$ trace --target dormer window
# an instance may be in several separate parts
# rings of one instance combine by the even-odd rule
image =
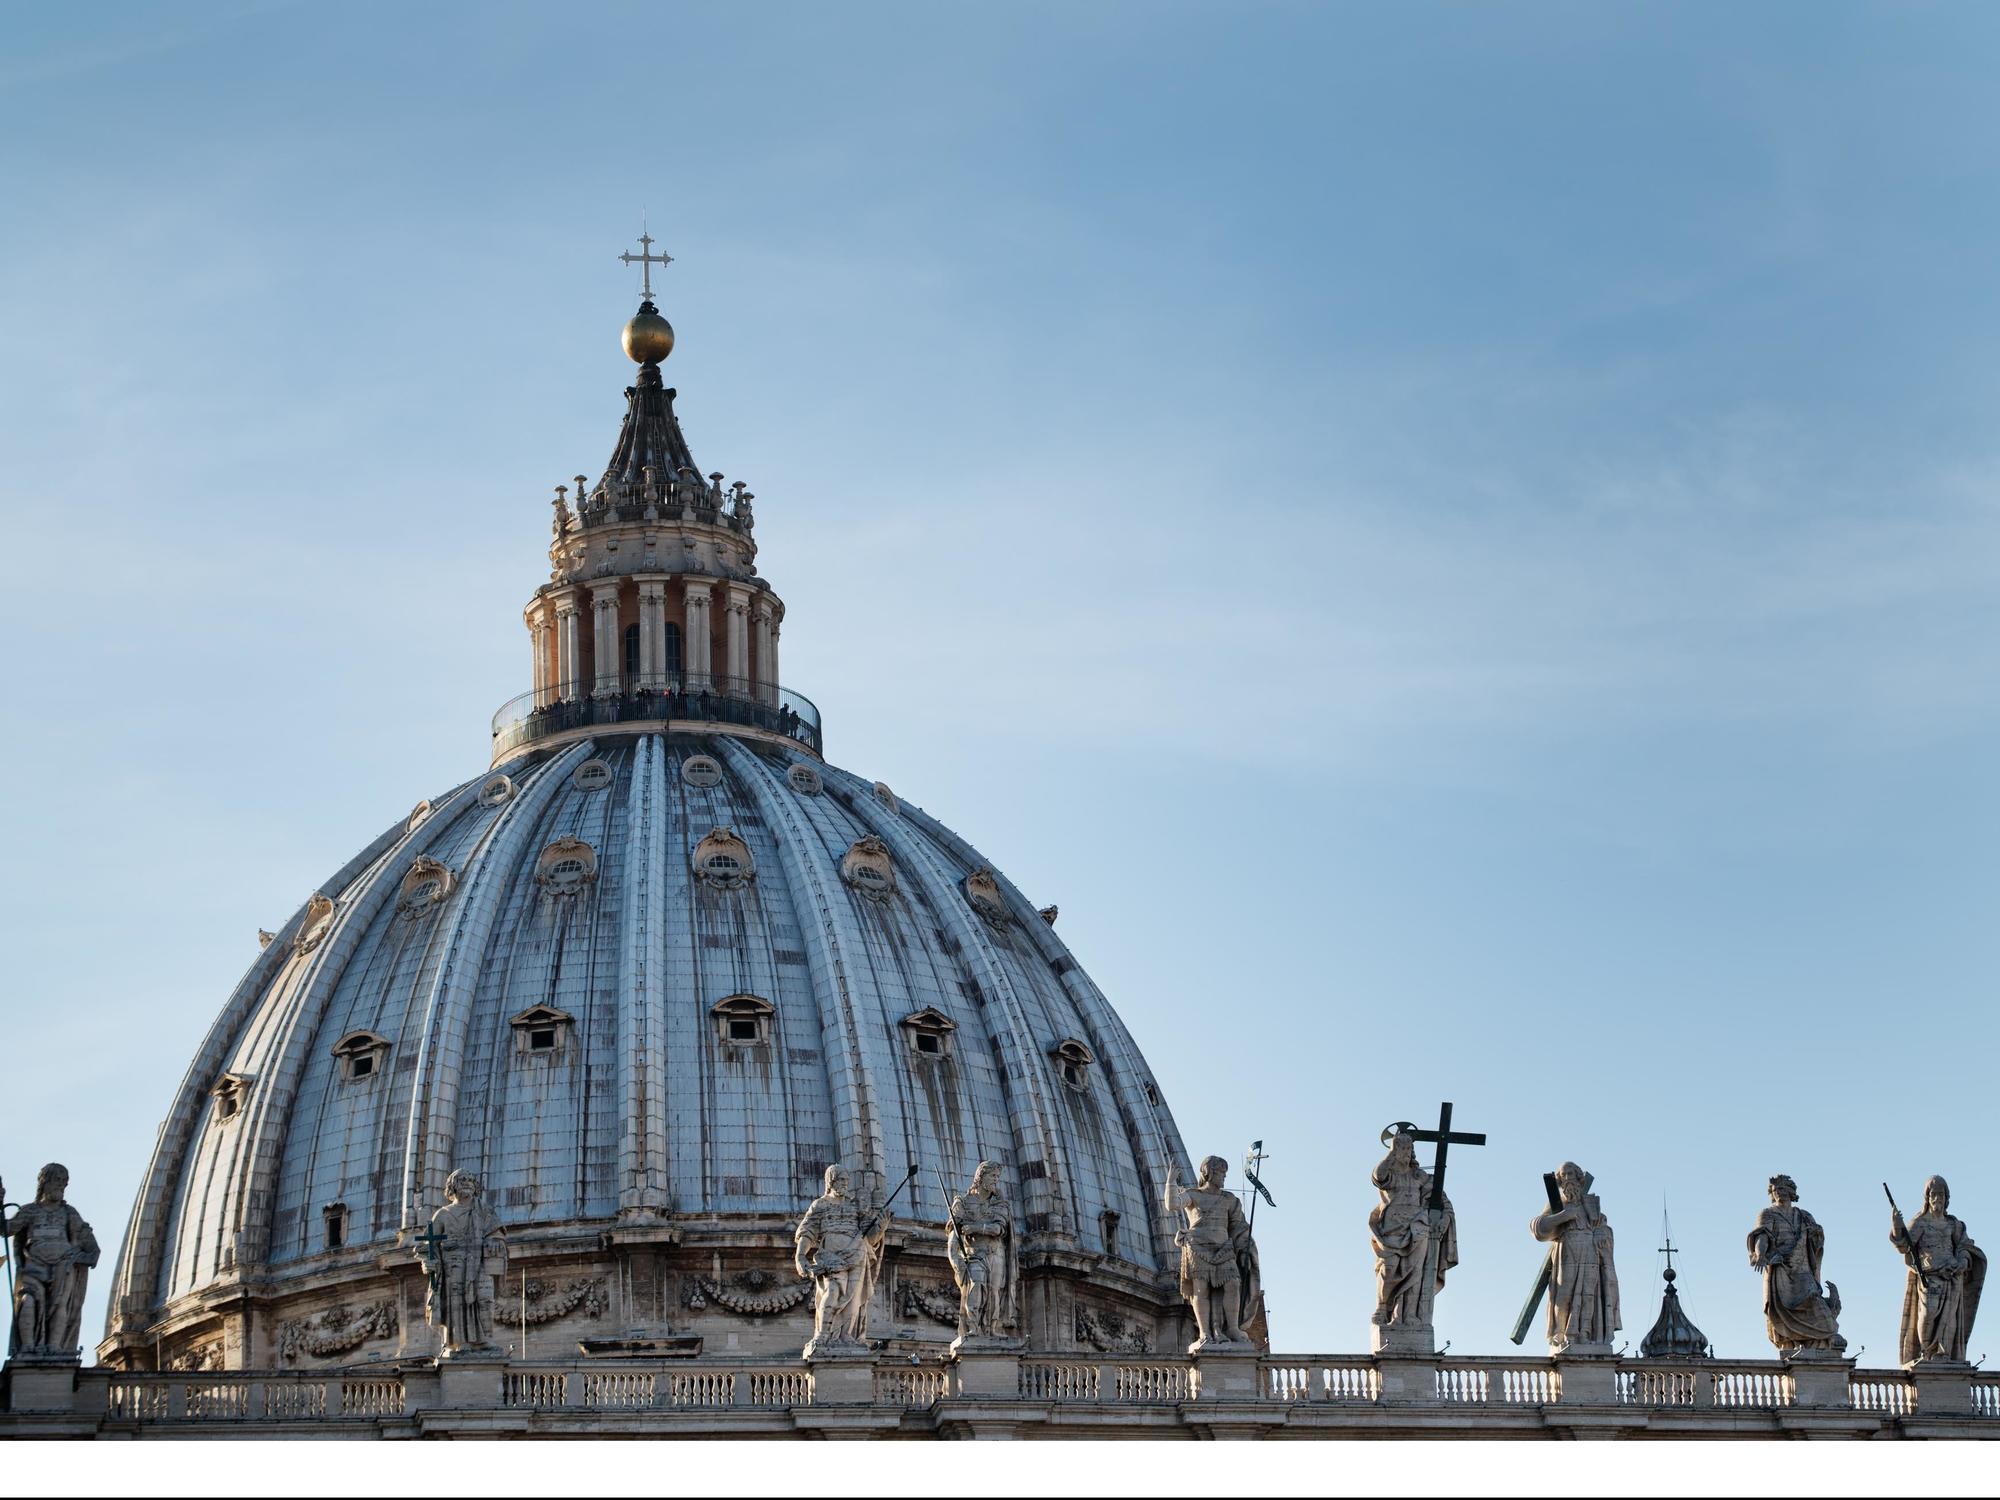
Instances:
[[[791,787],[802,795],[819,795],[823,789],[822,779],[817,771],[811,767],[803,764],[793,764],[787,772],[787,780]]]
[[[681,770],[682,777],[687,784],[700,788],[715,787],[722,779],[722,768],[719,762],[707,755],[694,755],[684,761]]]
[[[775,1007],[769,1000],[750,994],[736,994],[724,998],[711,1007],[717,1030],[718,1039],[727,1046],[763,1046],[769,1044]]]
[[[843,856],[840,868],[841,879],[866,899],[879,902],[887,900],[896,888],[894,864],[887,846],[879,837],[869,835],[857,840]]]
[[[593,758],[578,766],[572,776],[573,785],[579,790],[586,791],[602,790],[612,784],[613,774],[608,764],[601,759]]]
[[[400,887],[398,899],[398,910],[406,916],[413,917],[421,915],[442,902],[452,889],[454,878],[449,868],[434,858],[423,856],[413,862]]]
[[[537,882],[546,894],[557,897],[574,897],[597,879],[598,867],[596,853],[589,844],[577,838],[563,838],[554,841],[543,850],[537,865]]]
[[[900,1024],[908,1047],[918,1056],[936,1058],[949,1055],[956,1023],[938,1009],[927,1007],[904,1018]]]
[[[323,1211],[325,1249],[332,1250],[341,1248],[347,1243],[348,1210],[344,1202],[325,1205]]]
[[[227,1121],[236,1117],[241,1111],[252,1080],[248,1075],[231,1073],[223,1076],[210,1092],[215,1102],[215,1118],[220,1121]]]
[[[353,1082],[365,1080],[378,1074],[390,1045],[387,1039],[367,1031],[355,1031],[337,1041],[332,1050],[345,1081]]]
[[[515,1016],[509,1021],[515,1036],[516,1059],[551,1058],[562,1055],[567,1049],[574,1022],[573,1017],[553,1007],[538,1005]]]
[[[692,855],[693,872],[697,881],[722,889],[735,889],[755,878],[755,865],[747,844],[730,828],[715,828],[699,842]]]
[[[515,793],[515,788],[510,778],[502,773],[489,778],[482,785],[478,794],[478,801],[481,806],[492,807],[500,806],[511,800]]]
[[[1088,1087],[1088,1070],[1095,1060],[1093,1052],[1084,1042],[1069,1037],[1052,1049],[1051,1054],[1063,1083],[1074,1089],[1084,1092]]]
[[[997,879],[990,867],[982,865],[966,876],[962,886],[969,904],[982,919],[995,928],[1007,926],[1011,920],[1006,903]]]

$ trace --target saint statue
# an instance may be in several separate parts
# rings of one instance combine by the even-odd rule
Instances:
[[[474,1173],[462,1169],[451,1172],[445,1182],[446,1205],[433,1213],[427,1233],[417,1239],[417,1254],[432,1276],[426,1314],[429,1324],[442,1330],[442,1355],[448,1358],[463,1352],[492,1348],[496,1329],[496,1279],[506,1273],[509,1250],[496,1213],[483,1202],[481,1182]]]
[[[1371,1173],[1382,1200],[1369,1214],[1368,1224],[1376,1262],[1377,1306],[1371,1321],[1378,1329],[1429,1329],[1432,1325],[1432,1309],[1435,1293],[1443,1288],[1447,1271],[1458,1263],[1455,1217],[1448,1198],[1444,1199],[1439,1223],[1434,1228],[1427,1213],[1432,1177],[1417,1162],[1414,1137],[1408,1131],[1396,1131],[1387,1154]]]
[[[1260,1305],[1261,1291],[1258,1256],[1241,1203],[1234,1193],[1224,1189],[1228,1163],[1220,1156],[1209,1156],[1200,1164],[1197,1186],[1182,1189],[1176,1181],[1170,1164],[1165,1196],[1168,1210],[1185,1218],[1186,1224],[1174,1234],[1181,1251],[1180,1290],[1192,1310],[1198,1334],[1188,1353],[1255,1347],[1241,1327]]]
[[[1901,1318],[1899,1359],[1907,1365],[1923,1361],[1965,1362],[1970,1333],[1978,1307],[1986,1271],[1986,1257],[1971,1241],[1961,1220],[1948,1214],[1949,1188],[1942,1176],[1931,1176],[1924,1186],[1924,1210],[1906,1225],[1892,1204],[1891,1241],[1909,1267]]]
[[[39,1172],[35,1200],[8,1213],[0,1207],[0,1235],[8,1239],[14,1274],[13,1318],[8,1355],[75,1360],[79,1356],[81,1316],[88,1271],[99,1263],[100,1250],[91,1227],[64,1198],[70,1175],[63,1165],[51,1162]],[[0,1187],[0,1202],[4,1202],[4,1187]]]
[[[1771,1205],[1762,1211],[1746,1242],[1751,1266],[1762,1273],[1765,1287],[1764,1308],[1768,1336],[1783,1355],[1796,1350],[1845,1350],[1847,1341],[1838,1333],[1837,1318],[1841,1303],[1836,1285],[1821,1282],[1824,1232],[1812,1215],[1797,1206],[1798,1190],[1793,1179],[1781,1173],[1768,1179]]]
[[[826,1167],[823,1193],[808,1207],[795,1232],[795,1263],[798,1273],[814,1280],[814,1332],[803,1352],[805,1357],[866,1352],[867,1314],[880,1270],[888,1224],[886,1210],[864,1223],[860,1206],[851,1193],[851,1178],[845,1167],[837,1163]]]
[[[968,1192],[951,1199],[946,1249],[960,1295],[959,1333],[954,1348],[978,1341],[1014,1342],[1010,1337],[1017,1319],[1019,1270],[1011,1208],[1000,1189],[1000,1169],[994,1162],[982,1161],[976,1169]]]
[[[1582,1346],[1600,1346],[1608,1353],[1611,1337],[1622,1327],[1617,1279],[1613,1259],[1613,1234],[1596,1195],[1588,1191],[1593,1179],[1573,1162],[1564,1162],[1555,1173],[1561,1207],[1532,1217],[1530,1227],[1536,1240],[1551,1244],[1549,1263],[1548,1339],[1553,1352]]]

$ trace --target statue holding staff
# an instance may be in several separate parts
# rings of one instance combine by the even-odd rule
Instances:
[[[79,1353],[82,1308],[89,1270],[97,1265],[101,1252],[91,1227],[64,1198],[70,1175],[63,1165],[51,1162],[38,1173],[35,1200],[8,1213],[0,1206],[0,1235],[6,1238],[15,1276],[9,1355],[74,1359]]]
[[[1933,1175],[1924,1185],[1924,1211],[1906,1224],[1891,1195],[1891,1242],[1909,1267],[1900,1323],[1899,1359],[1908,1366],[1923,1361],[1964,1362],[1986,1272],[1986,1256],[1970,1239],[1963,1222],[1948,1213],[1950,1194],[1944,1178]]]

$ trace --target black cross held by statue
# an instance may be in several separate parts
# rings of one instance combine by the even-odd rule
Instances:
[[[428,1270],[437,1316],[445,1317],[445,1263],[441,1251],[448,1242],[447,1237],[438,1233],[434,1224],[426,1227],[422,1234],[415,1236],[415,1241]]]
[[[1417,1128],[1412,1122],[1398,1121],[1383,1132],[1384,1138],[1405,1132],[1418,1142],[1435,1143],[1437,1147],[1427,1208],[1435,1214],[1441,1213],[1445,1205],[1444,1188],[1449,1144],[1486,1145],[1485,1133],[1453,1132],[1451,1128],[1453,1105],[1449,1101],[1441,1103],[1438,1127],[1434,1131]]]

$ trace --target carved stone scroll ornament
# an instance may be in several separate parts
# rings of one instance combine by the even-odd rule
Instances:
[[[963,886],[968,903],[988,926],[1002,931],[1011,925],[1012,919],[996,876],[990,866],[982,865],[966,875]]]
[[[394,1336],[399,1327],[396,1303],[392,1300],[384,1300],[357,1308],[340,1305],[310,1317],[288,1321],[280,1325],[280,1353],[283,1360],[292,1364],[303,1356],[326,1357],[348,1353],[372,1339]]]

